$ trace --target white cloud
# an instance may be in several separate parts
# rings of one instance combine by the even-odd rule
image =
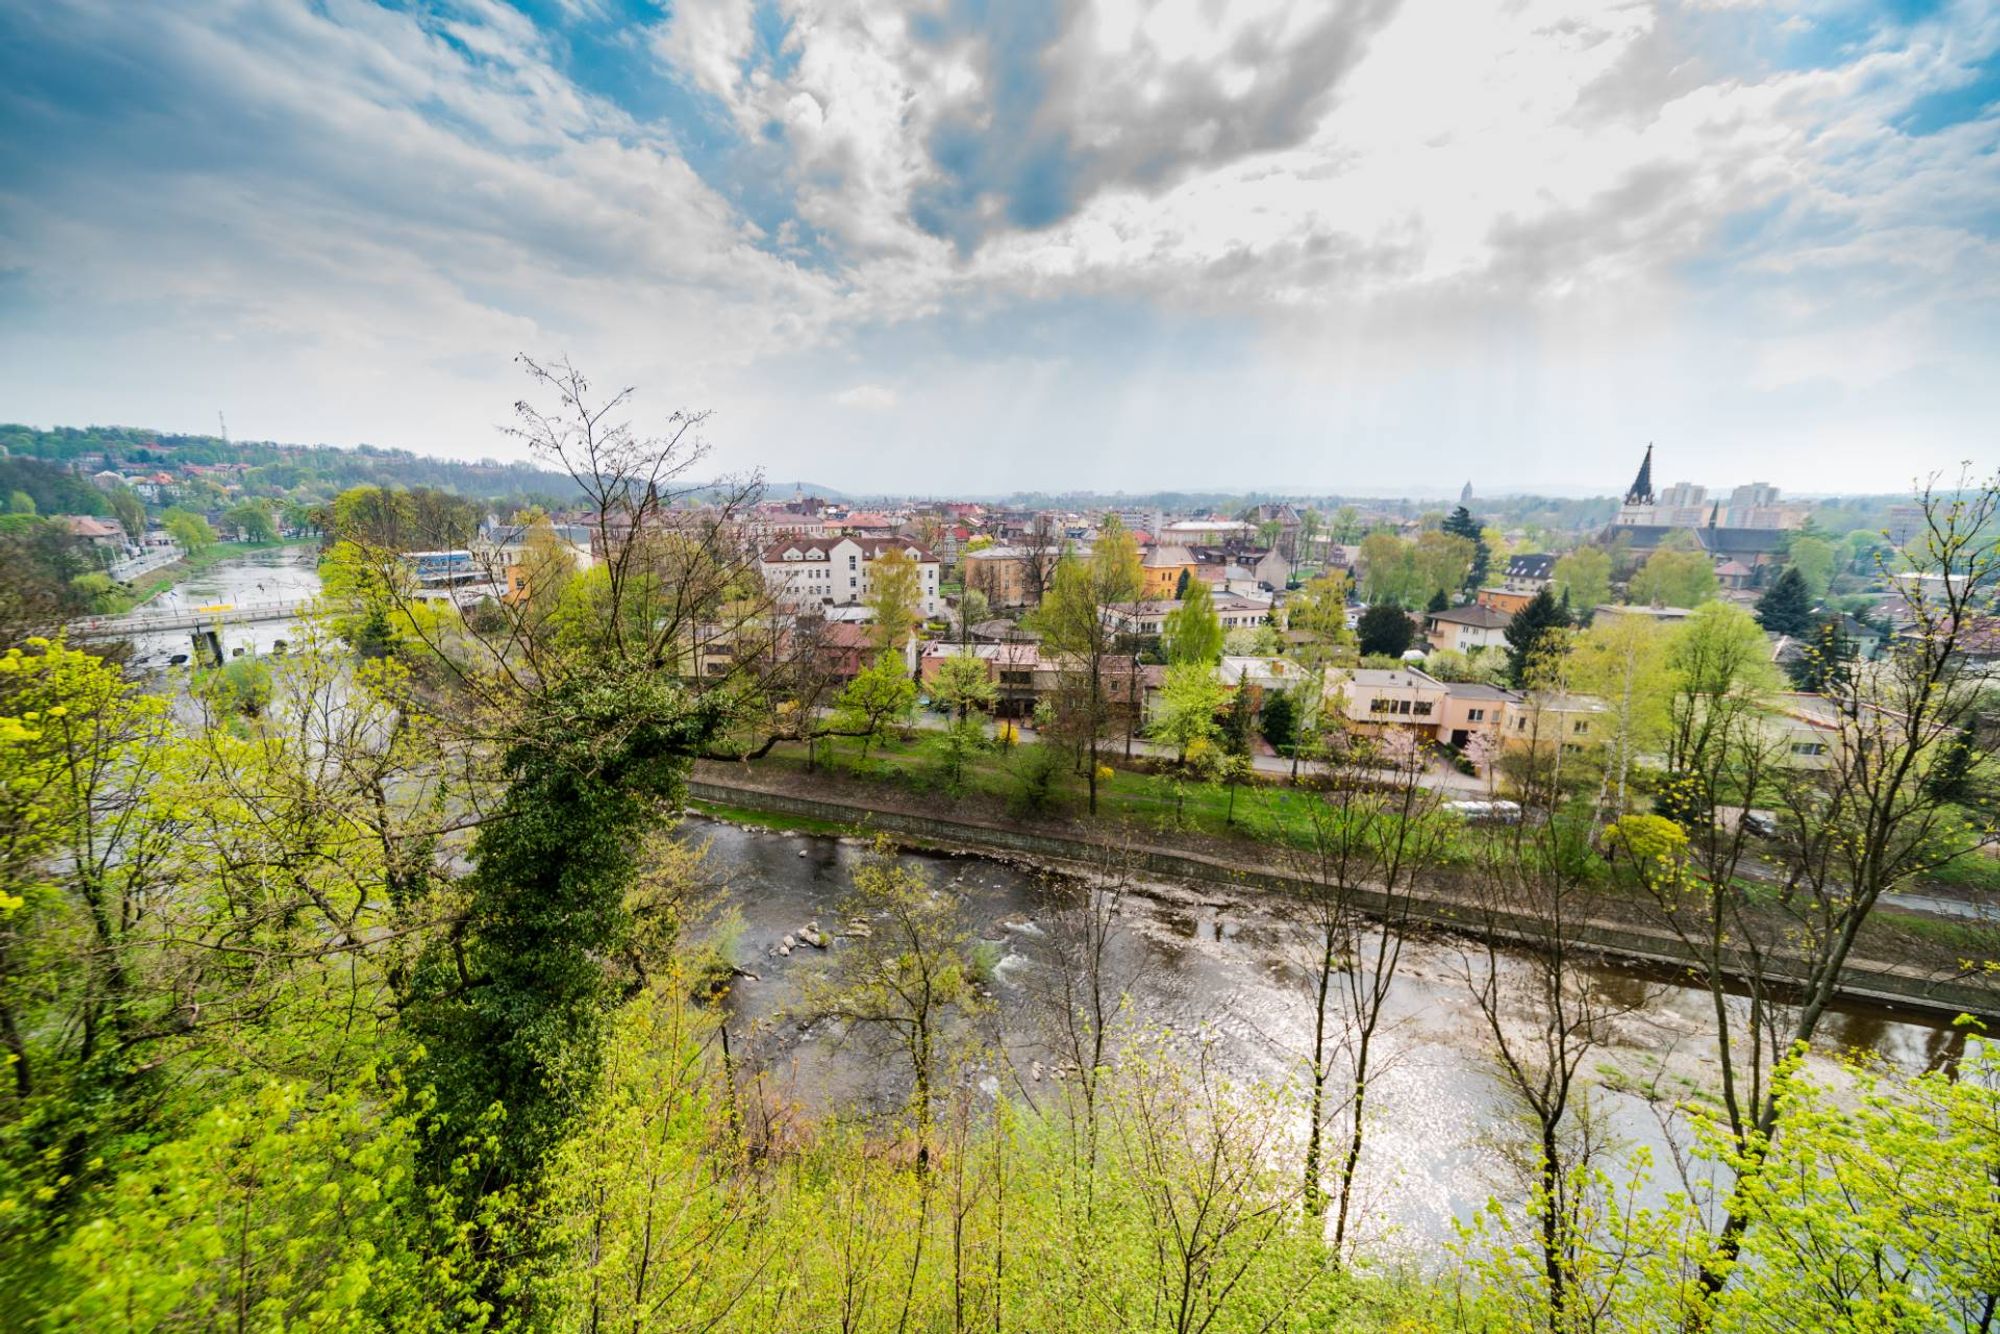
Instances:
[[[853,386],[833,395],[833,400],[837,405],[852,409],[874,412],[886,411],[897,407],[899,400],[894,390],[879,384],[868,383]]]
[[[1807,70],[1755,66],[1702,34],[1825,16],[1829,6],[1680,6],[1668,0],[1527,0],[1508,6],[1401,0],[1360,5],[1064,0],[1043,28],[1012,6],[974,32],[943,1],[786,0],[782,58],[764,58],[753,0],[690,0],[632,43],[721,110],[726,127],[644,121],[570,77],[563,39],[498,0],[462,0],[439,19],[350,0],[220,0],[206,9],[67,0],[0,15],[0,38],[23,37],[0,108],[20,134],[0,151],[0,251],[11,318],[0,326],[0,384],[19,416],[202,426],[223,405],[240,431],[484,451],[515,387],[506,360],[514,350],[557,352],[679,404],[723,406],[716,433],[747,462],[807,438],[872,437],[887,410],[911,438],[879,468],[956,466],[926,442],[948,429],[972,447],[1010,421],[1022,481],[1059,480],[1087,454],[1140,477],[1187,412],[1156,409],[1190,392],[1242,396],[1213,426],[1242,422],[1280,441],[1258,457],[1314,459],[1316,422],[1382,437],[1480,440],[1518,450],[1625,429],[1642,439],[1662,417],[1725,454],[1782,410],[1799,440],[1818,422],[1882,421],[1924,391],[1924,430],[1942,446],[1993,405],[1978,368],[1991,363],[2000,137],[1993,114],[1920,136],[1896,128],[1914,98],[1963,84],[2000,43],[2000,13],[1966,0]],[[730,127],[757,154],[749,167],[686,155]],[[1129,331],[1060,318],[1091,307],[1121,312]],[[1375,450],[1341,466],[1404,467],[1410,453]],[[1148,321],[1201,336],[1149,338]],[[1194,466],[1245,457],[1200,448]]]

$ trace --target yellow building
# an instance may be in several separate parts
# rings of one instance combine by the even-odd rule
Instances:
[[[1182,573],[1192,576],[1198,563],[1193,555],[1186,547],[1177,545],[1157,545],[1148,551],[1142,561],[1142,584],[1141,600],[1170,600],[1176,597]]]

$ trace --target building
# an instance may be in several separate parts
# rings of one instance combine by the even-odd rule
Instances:
[[[1427,614],[1425,634],[1433,648],[1469,653],[1489,648],[1506,646],[1506,631],[1513,618],[1511,613],[1475,604]]]
[[[1173,599],[1179,591],[1179,581],[1183,574],[1191,576],[1195,573],[1198,563],[1194,554],[1185,546],[1160,544],[1148,551],[1142,561],[1142,575],[1141,596],[1145,599]]]
[[[1557,557],[1547,553],[1532,553],[1511,556],[1508,561],[1502,585],[1506,591],[1533,595],[1552,581]]]
[[[1446,699],[1437,717],[1436,735],[1439,742],[1463,750],[1477,736],[1500,737],[1510,712],[1524,697],[1517,692],[1482,683],[1448,682]]]
[[[1166,617],[1182,604],[1174,599],[1156,599],[1110,606],[1105,609],[1106,621],[1116,633],[1156,637],[1162,633]],[[1266,623],[1270,612],[1270,603],[1228,594],[1218,594],[1213,599],[1214,609],[1225,633],[1240,629],[1253,629]]]
[[[993,546],[965,553],[961,562],[965,588],[980,592],[994,609],[1027,607],[1035,601],[1035,590],[1032,586],[1030,563],[1039,556],[1025,548],[1012,546]]]
[[[760,567],[767,583],[780,602],[795,609],[811,606],[855,606],[865,601],[873,592],[872,569],[882,554],[899,550],[909,556],[917,568],[917,612],[924,617],[941,617],[946,609],[939,591],[939,563],[932,554],[919,545],[902,539],[845,537],[780,538],[762,551]]]
[[[1353,729],[1366,733],[1378,733],[1393,726],[1435,732],[1443,714],[1450,687],[1413,667],[1391,669],[1330,667],[1326,669],[1324,689],[1330,703],[1336,701],[1341,715]]]
[[[1687,608],[1614,604],[1600,604],[1593,609],[1594,617],[1628,616],[1645,618],[1664,623],[1677,623],[1693,616],[1693,611]]]
[[[1648,445],[1639,469],[1613,523],[1612,532],[1636,528],[1656,528],[1666,531],[1711,528],[1730,530],[1791,531],[1804,526],[1810,510],[1804,505],[1781,503],[1778,487],[1759,481],[1733,488],[1726,500],[1711,497],[1706,488],[1682,481],[1655,494],[1652,477],[1653,445]]]
[[[1475,601],[1479,605],[1512,615],[1517,614],[1533,601],[1535,594],[1500,588],[1489,587],[1478,590]]]

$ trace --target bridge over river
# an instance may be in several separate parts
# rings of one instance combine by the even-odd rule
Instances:
[[[83,618],[71,623],[71,633],[80,638],[120,638],[143,634],[229,625],[237,626],[292,619],[303,614],[315,601],[310,596],[290,599],[237,603],[220,603],[194,607],[151,610],[142,609],[120,615]]]

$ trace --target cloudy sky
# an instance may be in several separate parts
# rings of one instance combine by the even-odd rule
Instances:
[[[1198,486],[1411,491],[1623,488],[1646,440],[1659,442],[1658,480],[1773,481],[1793,491],[1900,488],[1919,469],[2000,455],[2000,4],[1613,0],[913,0],[438,0],[40,0],[0,5],[0,420],[211,430],[221,409],[234,435],[506,456],[496,427],[521,389],[513,353],[568,354],[601,381],[637,385],[641,413],[705,406],[722,461],[842,487],[904,490]]]

